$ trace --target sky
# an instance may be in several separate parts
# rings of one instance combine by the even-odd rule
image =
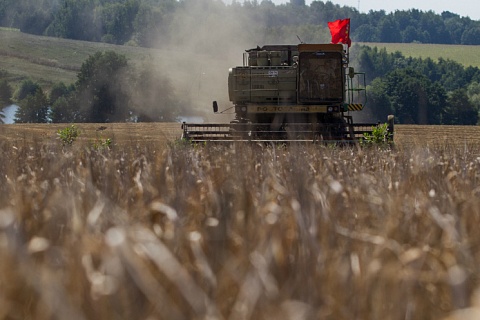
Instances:
[[[357,8],[360,12],[367,13],[371,10],[377,11],[384,10],[388,13],[398,10],[418,9],[423,11],[427,11],[431,10],[438,14],[442,13],[444,11],[449,11],[464,16],[468,16],[474,20],[480,20],[480,0],[395,0],[330,0],[335,4]],[[288,3],[290,0],[272,0],[273,3],[278,4]],[[306,0],[306,4],[309,5],[313,0]],[[328,0],[321,0],[325,2]]]

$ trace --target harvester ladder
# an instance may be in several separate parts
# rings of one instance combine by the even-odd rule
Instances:
[[[346,75],[347,79],[346,84],[347,82],[347,93],[346,95],[347,99],[346,104],[361,104],[365,106],[367,102],[366,87],[366,74],[363,72],[355,72],[353,79],[348,74]]]

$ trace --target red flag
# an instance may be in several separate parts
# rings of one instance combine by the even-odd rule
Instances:
[[[351,45],[351,40],[349,36],[350,32],[350,20],[349,18],[347,19],[340,19],[332,22],[328,22],[328,26],[330,30],[332,36],[332,40],[331,42],[335,44],[339,43],[343,43],[348,45],[349,48]]]

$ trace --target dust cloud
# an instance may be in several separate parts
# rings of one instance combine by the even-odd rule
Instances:
[[[224,121],[233,117],[233,115],[221,117],[212,113],[212,101],[218,101],[220,111],[232,107],[231,103],[228,98],[228,74],[229,68],[242,65],[245,50],[257,46],[258,36],[255,31],[261,23],[241,14],[230,5],[226,5],[222,2],[196,0],[194,1],[185,1],[182,6],[174,12],[169,24],[170,30],[159,30],[157,35],[156,44],[157,50],[153,58],[158,70],[171,80],[175,95],[182,98],[182,103],[188,105],[182,107],[185,117],[201,116],[207,121]]]

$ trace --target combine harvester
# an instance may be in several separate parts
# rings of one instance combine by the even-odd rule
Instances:
[[[310,44],[288,45],[268,45],[247,50],[244,54],[243,65],[230,69],[228,79],[229,98],[233,105],[235,117],[230,123],[204,123],[200,124],[182,123],[183,139],[195,142],[224,141],[302,142],[355,143],[365,138],[364,133],[370,134],[379,123],[354,123],[351,113],[363,110],[366,102],[365,74],[356,72],[349,65],[349,41],[344,44]],[[394,116],[389,116],[387,120],[388,126],[387,142],[393,142],[394,124]],[[213,105],[213,112],[218,114],[218,105],[214,100]]]

